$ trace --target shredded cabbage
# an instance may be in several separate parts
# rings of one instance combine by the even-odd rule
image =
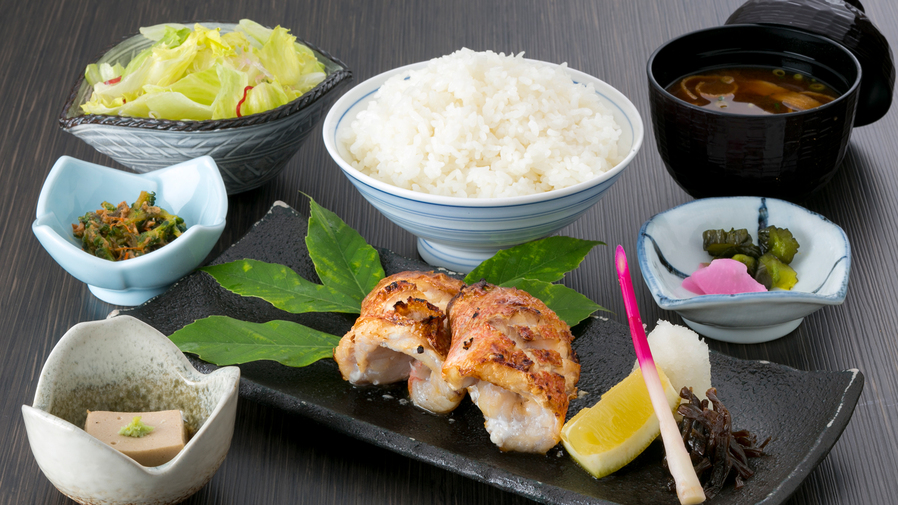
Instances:
[[[269,29],[250,20],[242,19],[234,32],[222,34],[219,28],[210,29],[198,23],[191,29],[182,25],[170,23],[140,28],[141,34],[155,43],[139,53],[125,67],[104,63],[87,65],[84,77],[93,88],[91,99],[81,106],[83,113],[178,120],[199,120],[231,118],[267,111],[290,102],[316,86],[326,78],[325,68],[309,48],[297,42],[288,30],[279,26]]]

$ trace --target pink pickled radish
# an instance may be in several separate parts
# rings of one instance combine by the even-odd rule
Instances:
[[[767,289],[748,274],[746,265],[738,261],[730,259],[715,259],[706,267],[701,267],[683,281],[682,287],[694,293],[701,294],[732,294],[767,291]]]
[[[685,289],[693,293],[701,295],[707,294],[702,289],[696,282],[692,275],[683,280],[681,285]]]

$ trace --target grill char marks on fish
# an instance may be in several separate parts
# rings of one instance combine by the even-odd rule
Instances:
[[[500,287],[482,281],[466,287],[450,302],[448,309],[449,321],[452,332],[452,345],[443,366],[444,379],[454,388],[467,390],[484,415],[486,428],[495,444],[504,451],[514,451],[543,453],[558,443],[569,400],[575,396],[580,366],[571,346],[573,337],[568,326],[540,300],[519,289]]]

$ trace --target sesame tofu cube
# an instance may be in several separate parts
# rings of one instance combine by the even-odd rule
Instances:
[[[149,467],[161,465],[173,459],[187,443],[187,432],[180,410],[170,410],[155,412],[123,412],[89,411],[84,429],[89,434],[133,459],[141,465]],[[135,416],[140,416],[143,424],[153,427],[151,432],[139,438],[119,434],[120,429],[130,423]]]

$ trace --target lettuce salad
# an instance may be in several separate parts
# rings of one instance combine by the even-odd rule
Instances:
[[[250,20],[240,20],[234,32],[222,34],[219,28],[210,29],[196,23],[192,29],[178,24],[167,24],[141,28],[141,34],[156,43],[135,56],[126,67],[104,63],[88,65],[84,76],[94,90],[90,101],[80,106],[85,113],[176,120],[203,120],[233,118],[270,110],[290,102],[314,87],[326,77],[324,66],[309,48],[297,42],[287,29],[280,27],[268,29]]]

